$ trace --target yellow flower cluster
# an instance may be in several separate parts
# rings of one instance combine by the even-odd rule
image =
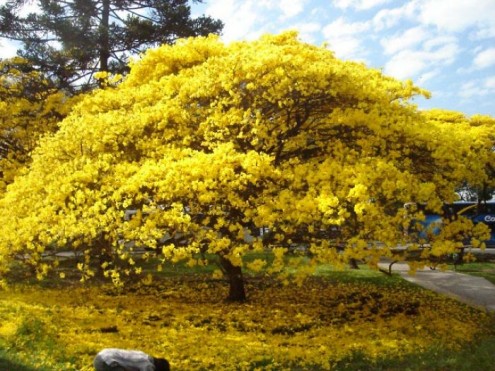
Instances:
[[[2,175],[0,181],[0,192],[4,193],[6,185],[12,183],[15,177],[25,165],[29,164],[31,151],[35,148],[41,136],[54,132],[57,128],[60,120],[67,115],[77,98],[69,98],[62,92],[51,87],[48,81],[25,60],[19,57],[0,60],[0,134],[2,145],[0,156],[0,169]]]

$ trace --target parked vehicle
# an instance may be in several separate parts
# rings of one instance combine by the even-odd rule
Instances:
[[[484,223],[491,229],[491,235],[489,240],[485,242],[486,246],[495,248],[495,201],[470,202],[460,201],[449,204],[445,204],[443,217],[454,218],[461,215],[470,219],[476,224],[479,223]],[[422,230],[419,234],[419,237],[426,238],[428,233],[437,235],[442,227],[443,221],[442,216],[438,214],[428,213],[428,211],[424,211],[425,219],[419,223],[422,225]],[[416,205],[417,208],[424,209],[424,206],[420,205]],[[406,204],[405,207],[411,207],[412,204]]]

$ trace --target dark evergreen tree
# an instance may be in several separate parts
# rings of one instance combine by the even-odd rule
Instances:
[[[98,71],[107,71],[113,73],[125,73],[129,56],[162,43],[172,43],[178,38],[219,33],[223,27],[222,21],[206,16],[192,18],[189,0],[9,0],[0,9],[0,37],[22,42],[22,49],[17,53],[28,60],[57,84],[59,88],[71,91],[90,88],[93,74]],[[21,17],[20,12],[27,3],[35,3],[40,11]]]

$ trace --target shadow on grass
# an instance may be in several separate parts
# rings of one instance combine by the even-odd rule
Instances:
[[[16,363],[14,361],[7,359],[5,359],[5,354],[0,354],[0,370],[17,371],[36,371],[36,369],[26,366],[22,364]]]

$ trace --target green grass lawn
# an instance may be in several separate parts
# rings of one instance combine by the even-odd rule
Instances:
[[[372,362],[361,354],[358,353],[340,362],[335,366],[335,370],[342,371],[421,371],[425,370],[432,371],[486,371],[495,370],[495,335],[493,335],[482,339],[459,351],[449,351],[439,348],[415,354],[400,358],[380,358]]]
[[[479,253],[475,255],[476,259],[474,262],[470,262],[464,263],[455,267],[451,265],[449,268],[458,272],[461,273],[482,277],[495,284],[495,254]]]

